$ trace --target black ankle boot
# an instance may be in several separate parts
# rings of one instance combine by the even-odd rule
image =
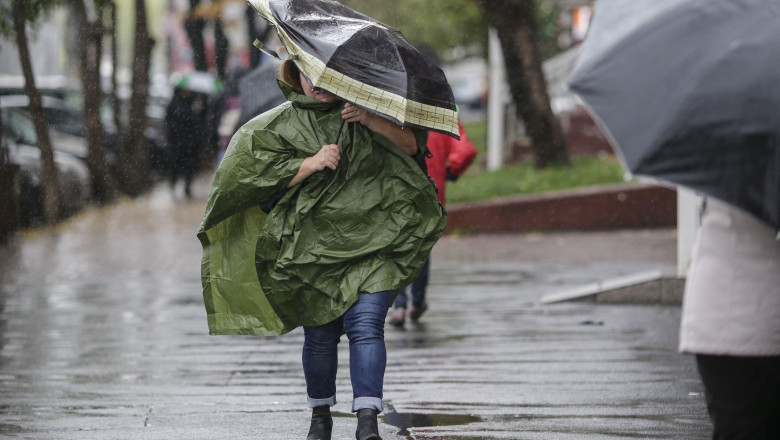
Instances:
[[[365,408],[357,411],[358,424],[356,432],[356,440],[382,440],[378,432],[378,424],[377,420],[378,410],[371,408]]]
[[[332,417],[330,412],[330,408],[328,405],[324,405],[313,408],[310,429],[306,440],[331,440],[332,425],[333,425]]]

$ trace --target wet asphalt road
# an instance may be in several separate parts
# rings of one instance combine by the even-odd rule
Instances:
[[[203,211],[208,175],[197,186],[194,200],[185,200],[163,185],[147,197],[85,213],[55,228],[20,235],[0,249],[0,438],[50,439],[304,439],[309,419],[300,359],[301,329],[277,338],[208,336],[198,274],[201,250],[195,234]],[[434,250],[428,312],[419,323],[387,329],[388,363],[385,386],[386,409],[379,426],[384,439],[708,439],[710,427],[693,359],[676,352],[680,307],[611,305],[580,302],[540,305],[538,300],[544,294],[634,272],[675,265],[676,239],[673,230],[534,234],[442,238]],[[346,337],[341,349],[334,439],[354,439]]]

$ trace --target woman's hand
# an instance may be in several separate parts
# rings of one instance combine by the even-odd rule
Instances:
[[[384,136],[400,149],[407,155],[413,155],[417,153],[418,147],[413,133],[388,119],[371,113],[366,110],[347,102],[342,112],[342,119],[348,122],[359,122],[373,132]]]
[[[335,144],[327,144],[322,147],[315,155],[309,158],[312,160],[311,166],[315,171],[321,171],[326,168],[329,168],[335,170],[340,159],[340,146]]]
[[[342,111],[342,118],[347,122],[358,122],[368,127],[371,121],[375,115],[372,114],[366,110],[352,104],[346,103],[344,108]]]
[[[335,144],[326,144],[316,154],[305,159],[304,160],[298,172],[286,187],[291,188],[316,172],[321,171],[327,168],[335,170],[340,160],[340,146]]]

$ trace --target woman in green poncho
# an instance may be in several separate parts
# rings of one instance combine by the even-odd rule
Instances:
[[[209,327],[212,334],[280,335],[302,325],[305,337],[302,359],[309,405],[313,410],[308,440],[329,439],[332,425],[330,409],[336,402],[337,343],[345,331],[350,342],[350,373],[353,391],[353,410],[358,416],[357,440],[379,439],[376,415],[383,410],[382,393],[385,366],[384,321],[394,295],[415,278],[444,229],[446,218],[435,191],[419,164],[424,162],[426,131],[401,127],[387,119],[312,88],[292,60],[282,64],[280,87],[289,101],[249,121],[235,134],[217,171],[198,236],[204,247],[202,276]],[[348,123],[341,131],[342,120]]]

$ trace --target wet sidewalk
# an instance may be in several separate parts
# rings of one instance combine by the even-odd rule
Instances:
[[[82,214],[55,228],[18,236],[0,249],[0,438],[47,439],[304,439],[309,418],[300,359],[301,329],[277,338],[208,336],[199,275],[201,249],[195,234],[203,212],[209,176],[197,185],[194,199],[186,200],[163,184],[148,196]],[[693,358],[676,353],[679,306],[598,304],[587,301],[540,304],[542,295],[641,271],[675,266],[676,238],[673,229],[611,232],[446,236],[434,248],[428,312],[419,323],[387,329],[388,363],[385,387],[386,410],[379,426],[384,439],[707,439],[711,433]],[[334,439],[354,439],[347,344],[345,337],[341,349]]]

